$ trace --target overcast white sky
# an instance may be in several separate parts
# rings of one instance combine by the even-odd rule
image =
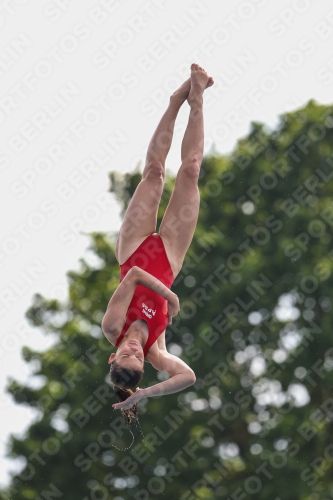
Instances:
[[[3,457],[9,433],[23,432],[33,415],[29,410],[15,405],[4,391],[9,376],[25,382],[30,372],[20,355],[22,345],[44,350],[51,341],[27,326],[24,315],[35,292],[48,297],[66,298],[66,271],[77,268],[79,258],[84,255],[88,240],[81,232],[118,230],[120,225],[119,207],[108,192],[108,171],[128,172],[143,161],[150,138],[168,102],[168,97],[190,74],[190,64],[195,61],[214,77],[215,85],[205,93],[205,153],[214,145],[220,153],[230,153],[238,139],[248,133],[250,121],[261,121],[274,128],[281,113],[301,107],[312,97],[320,103],[331,104],[333,91],[333,8],[330,0],[238,0],[231,2],[216,0],[129,0],[125,1],[101,0],[5,0],[0,7],[1,46],[0,51],[0,127],[1,215],[0,260],[2,275],[0,290],[0,314],[2,321],[0,350],[1,368],[0,398],[1,418],[0,452]],[[190,108],[185,102],[176,123],[174,139],[166,167],[175,173],[180,165],[180,146]],[[6,459],[0,470],[0,483],[6,483],[14,466]]]

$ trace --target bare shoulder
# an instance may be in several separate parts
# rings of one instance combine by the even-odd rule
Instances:
[[[160,349],[157,342],[157,340],[150,348],[145,358],[145,362],[147,362],[155,366],[156,361],[158,358]]]
[[[112,333],[104,331],[103,330],[104,335],[109,342],[115,347],[118,339],[121,333],[120,331],[114,332],[116,333]]]
[[[165,333],[165,329],[162,334],[158,337],[157,342],[156,341],[159,350],[166,350]]]
[[[162,350],[166,350],[165,336],[165,332],[164,330],[161,334],[150,348],[145,358],[145,361],[150,363],[154,365],[154,360],[156,363],[156,360],[159,356],[159,352]]]
[[[165,349],[159,349],[149,357],[149,361],[156,370],[168,373],[171,377],[172,376],[183,373],[190,373],[194,375],[193,370],[182,360],[177,356],[171,354]]]

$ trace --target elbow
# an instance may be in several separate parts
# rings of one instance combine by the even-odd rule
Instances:
[[[194,372],[192,370],[189,374],[189,386],[194,385],[196,381],[196,377]]]
[[[101,328],[106,338],[109,340],[109,338],[115,335],[115,328],[110,324],[110,320],[104,316],[104,317],[101,324]]]
[[[101,324],[101,328],[105,336],[106,334],[107,333],[109,329],[109,325],[105,315],[102,320]]]
[[[136,283],[138,282],[139,276],[140,268],[136,266],[134,266],[128,271],[127,276]]]

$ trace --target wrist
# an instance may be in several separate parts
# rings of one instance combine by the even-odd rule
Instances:
[[[173,293],[170,289],[166,289],[169,291],[167,293],[167,297],[166,297],[168,301],[169,302],[173,302],[175,297],[174,291]]]
[[[131,278],[135,283],[136,284],[140,284],[138,283],[141,275],[141,269],[138,267],[137,266],[133,266],[129,271],[128,274],[130,274]]]
[[[142,388],[144,389],[139,389],[140,393],[139,391],[140,396],[142,399],[145,398],[149,397],[147,393],[147,389],[149,388]]]

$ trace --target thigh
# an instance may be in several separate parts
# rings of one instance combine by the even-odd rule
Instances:
[[[126,211],[119,233],[116,246],[116,257],[120,265],[123,264],[143,241],[148,236],[156,231],[157,215],[160,200],[163,189],[163,177],[151,175],[147,175],[140,182],[137,187]]]
[[[193,237],[198,218],[200,202],[200,197],[197,182],[186,175],[186,173],[179,171],[171,197],[159,229],[159,234],[163,240],[168,257],[175,276],[179,273],[184,259]]]

